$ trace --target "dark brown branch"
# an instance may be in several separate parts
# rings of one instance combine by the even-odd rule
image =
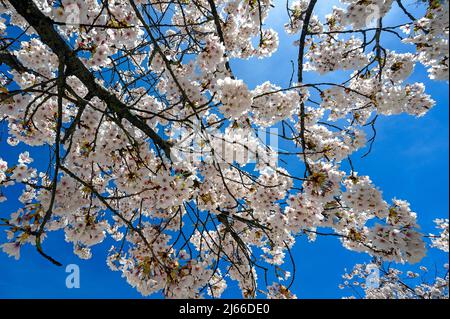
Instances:
[[[308,32],[309,25],[313,10],[318,0],[311,0],[306,11],[304,19],[299,43],[298,60],[298,83],[302,85],[303,79],[303,69],[306,39]],[[300,106],[300,130],[301,143],[304,154],[303,158],[305,163],[306,169],[308,173],[311,173],[311,170],[307,161],[306,155],[305,124],[305,105],[303,101]]]
[[[170,158],[170,150],[171,144],[160,136],[142,120],[130,112],[127,105],[122,102],[113,94],[97,83],[94,76],[77,56],[74,52],[54,28],[53,21],[42,13],[32,0],[8,0],[11,4],[22,17],[35,29],[43,43],[47,44],[50,48],[60,59],[64,60],[67,67],[67,75],[73,75],[79,78],[82,83],[86,86],[90,93],[96,96],[105,102],[110,110],[117,114],[118,118],[124,118],[151,138],[156,145],[163,150],[168,158]]]

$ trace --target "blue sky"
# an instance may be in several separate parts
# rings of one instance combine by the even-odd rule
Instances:
[[[438,103],[426,116],[419,118],[403,115],[380,118],[377,124],[377,137],[372,153],[362,160],[359,155],[352,158],[359,174],[369,175],[375,184],[381,189],[386,200],[396,197],[410,201],[412,209],[418,213],[418,219],[424,233],[434,232],[433,218],[448,218],[449,204],[449,177],[448,166],[449,160],[448,83],[429,81],[426,77],[424,68],[418,65],[410,81],[424,81],[428,92]],[[140,294],[127,284],[118,272],[110,272],[105,263],[107,251],[114,242],[109,240],[92,248],[93,258],[84,262],[72,254],[72,244],[66,243],[62,232],[51,233],[44,243],[45,250],[65,265],[74,263],[80,266],[82,286],[78,289],[67,289],[65,285],[65,267],[56,267],[43,258],[30,246],[22,247],[21,260],[17,261],[0,253],[0,298],[141,298]],[[351,269],[355,263],[369,261],[368,255],[345,250],[337,239],[328,237],[319,239],[311,244],[304,238],[299,238],[293,252],[296,261],[297,275],[292,291],[302,298],[338,298],[349,293],[337,289],[345,268]],[[282,31],[283,25],[287,19],[284,2],[277,2],[266,24],[280,32],[280,49],[270,58],[262,60],[232,61],[232,67],[237,77],[245,80],[251,88],[268,80],[281,86],[287,86],[292,71],[290,60],[296,60],[297,48],[291,45],[297,37],[289,37]],[[6,132],[3,126],[0,136],[0,157],[11,163],[16,161],[19,153],[26,149],[22,145],[12,149],[6,143]],[[0,217],[6,217],[19,206],[13,199],[19,188],[6,188],[5,194],[10,200],[0,205]],[[440,265],[448,261],[447,255],[432,250],[424,262],[427,266]],[[48,151],[43,148],[29,150],[35,159],[34,166],[38,163],[46,163]],[[319,0],[317,13],[324,14],[336,1]],[[401,14],[396,10],[388,16],[384,24],[398,24]],[[240,297],[234,283],[230,281],[229,288],[222,297]],[[408,50],[408,46],[396,44],[390,47],[398,51]],[[317,75],[307,73],[305,82],[317,81]],[[331,74],[326,78],[337,81],[338,74]],[[0,235],[0,241],[5,241],[3,231]],[[384,39],[390,42],[390,37]]]

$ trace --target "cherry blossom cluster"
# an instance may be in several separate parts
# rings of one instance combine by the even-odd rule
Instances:
[[[209,36],[206,40],[205,51],[199,54],[198,59],[198,63],[202,69],[206,72],[214,72],[217,68],[218,65],[224,61],[224,50],[225,50],[224,46],[220,41],[220,39],[216,36]]]
[[[449,220],[447,219],[436,219],[434,222],[436,223],[436,227],[441,231],[439,235],[435,236],[437,235],[430,234],[431,242],[432,242],[432,246],[446,252],[450,251],[449,250]]]
[[[435,101],[429,95],[425,93],[425,86],[421,83],[417,83],[402,85],[396,85],[386,79],[383,85],[374,77],[369,79],[353,80],[348,89],[337,86],[327,89],[322,92],[322,107],[331,110],[329,120],[336,120],[347,117],[350,112],[359,123],[365,123],[374,112],[385,115],[393,115],[405,113],[415,116],[423,116],[435,105]]]
[[[298,0],[290,3],[290,8],[288,9],[289,15],[289,23],[285,23],[285,29],[288,34],[295,34],[301,31],[303,27],[304,23],[304,18],[308,7],[309,1],[305,0]],[[317,16],[313,15],[310,22],[309,27],[312,32],[321,32],[323,29],[323,27],[319,20]]]
[[[363,28],[368,26],[375,20],[383,17],[389,12],[394,1],[392,0],[366,0],[362,1],[358,0],[342,0],[341,2],[348,5],[345,9],[342,15],[342,19],[341,23],[345,25],[351,25],[354,29],[358,29]]]
[[[445,275],[433,274],[426,266],[421,266],[415,271],[406,271],[397,269],[391,266],[386,267],[381,261],[376,260],[375,263],[367,264],[356,264],[353,269],[342,276],[344,282],[338,286],[341,289],[350,289],[366,299],[448,299],[449,295],[449,285],[448,264],[445,264],[440,270]],[[355,298],[354,294],[353,296],[347,298]]]
[[[308,93],[305,89],[300,92],[293,91],[283,92],[281,91],[281,87],[274,85],[269,82],[265,82],[254,89],[251,93],[253,96],[252,112],[254,116],[254,120],[256,124],[263,127],[267,126],[271,126],[282,120],[290,118],[293,114],[297,113],[301,102],[306,100],[308,97]]]
[[[352,70],[359,69],[368,64],[369,60],[369,56],[364,53],[361,40],[357,38],[351,38],[347,40],[337,40],[333,37],[325,36],[321,42],[311,44],[310,48],[306,56],[308,58],[309,62],[305,64],[305,70],[310,71],[315,71],[322,74],[338,70]]]
[[[333,131],[323,125],[316,124],[310,126],[307,133],[305,135],[306,144],[311,154],[307,157],[312,160],[319,160],[325,156],[329,159],[334,159],[338,161],[341,161],[346,158],[351,154],[364,146],[366,142],[366,135],[364,131],[358,129],[350,128],[340,131]]]
[[[45,253],[45,239],[54,231],[62,231],[79,259],[91,259],[94,246],[113,240],[106,262],[111,270],[120,272],[127,282],[145,296],[159,292],[170,298],[220,297],[234,280],[245,298],[297,298],[290,289],[293,279],[289,258],[298,236],[306,236],[310,242],[323,234],[338,238],[346,249],[363,252],[383,262],[418,263],[426,254],[425,239],[430,238],[432,246],[448,252],[448,219],[435,220],[441,234],[426,236],[420,232],[416,214],[408,202],[394,198],[388,202],[369,176],[358,174],[364,170],[353,166],[352,156],[368,155],[376,141],[373,131],[378,117],[405,114],[423,116],[436,104],[422,83],[411,81],[417,62],[426,66],[432,79],[448,80],[448,1],[427,2],[425,16],[401,27],[408,32],[411,52],[395,52],[388,47],[383,32],[399,30],[399,26],[361,30],[387,15],[394,0],[342,0],[343,8],[334,7],[324,20],[316,14],[315,1],[300,0],[289,4],[285,32],[306,39],[293,45],[304,51],[304,63],[286,77],[287,88],[263,78],[250,86],[233,67],[235,60],[270,57],[277,50],[281,36],[266,23],[274,1],[212,0],[173,1],[137,0],[96,1],[66,0],[59,1],[9,0],[0,5],[0,35],[6,46],[1,52],[0,93],[0,119],[7,132],[5,147],[26,147],[15,164],[0,158],[0,202],[18,199],[20,207],[0,217],[0,224],[5,227],[7,242],[0,246],[7,255],[19,259],[22,245],[31,244],[50,261],[58,263]],[[382,275],[382,285],[375,290],[358,284],[369,298],[448,297],[448,275],[414,287],[413,293],[401,287],[401,271],[392,269]],[[345,82],[306,81],[302,74],[308,70],[320,75],[342,70],[349,77]],[[43,24],[54,21],[43,37],[41,28],[19,7],[33,4],[41,14]],[[45,168],[32,159],[33,147],[45,145],[52,154]],[[275,281],[262,290],[263,268],[274,269]],[[345,280],[368,277],[361,264]],[[15,199],[5,195],[12,185],[21,189]],[[72,53],[63,58],[59,49],[63,46]],[[417,278],[414,272],[406,276]]]
[[[248,58],[252,56],[264,57],[269,56],[278,48],[278,37],[276,33],[273,29],[269,29],[261,30],[260,26],[263,24],[269,13],[272,4],[272,0],[264,0],[256,2],[250,1],[249,2],[232,0],[230,1],[224,1],[223,11],[227,14],[222,28],[225,44],[231,56],[243,58]],[[255,48],[252,42],[252,37],[259,36],[258,46]]]
[[[247,85],[241,80],[237,80],[227,77],[227,78],[218,80],[217,85],[219,89],[219,97],[222,103],[219,109],[227,118],[237,118],[248,113],[251,107],[252,103],[252,97],[251,93],[248,89]]]
[[[449,285],[448,264],[444,264],[441,270],[442,274],[437,273],[435,268],[432,274],[426,266],[420,265],[417,270],[412,271],[410,270],[406,271],[397,269],[391,266],[386,266],[380,259],[376,259],[372,264],[357,264],[351,271],[346,273],[342,277],[344,282],[338,287],[341,289],[347,289],[351,288],[354,291],[361,291],[364,298],[373,299],[448,299],[449,293]],[[429,247],[439,249],[448,253],[448,220],[442,219],[435,220],[438,229],[442,230],[441,234],[437,236],[430,234],[431,243]]]
[[[274,283],[274,284],[268,287],[268,293],[267,298],[270,299],[297,299],[296,295],[292,293],[289,289],[282,285],[278,283]]]
[[[36,1],[37,5],[41,7],[42,11],[55,21],[60,23],[59,27],[66,36],[74,39],[76,48],[89,54],[86,63],[94,69],[107,66],[111,63],[110,57],[123,48],[133,48],[140,42],[144,32],[138,25],[138,19],[134,14],[129,2],[124,0],[111,2],[107,9],[95,0],[84,1],[78,0],[62,0],[60,6],[54,7],[54,1]],[[88,28],[92,24],[104,26],[106,28]]]
[[[415,45],[418,55],[418,60],[428,68],[429,78],[439,80],[448,80],[449,72],[449,51],[448,47],[449,43],[449,1],[432,1],[429,6],[426,15],[422,18],[414,22],[414,27],[404,28],[405,32],[410,33],[410,37],[403,41]]]

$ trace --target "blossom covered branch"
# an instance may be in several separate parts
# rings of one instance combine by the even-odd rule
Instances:
[[[345,249],[366,253],[381,262],[418,263],[426,254],[425,235],[419,231],[416,214],[405,199],[386,200],[369,176],[359,175],[350,158],[369,154],[376,139],[377,118],[403,113],[422,117],[436,104],[422,83],[409,81],[418,62],[427,69],[429,79],[448,82],[448,0],[433,0],[422,3],[424,15],[417,18],[408,11],[404,0],[343,0],[324,19],[315,14],[316,7],[325,5],[322,0],[300,0],[287,4],[286,33],[297,36],[296,81],[283,88],[264,79],[253,89],[232,70],[233,60],[270,57],[279,47],[279,34],[264,24],[275,4],[270,0],[202,0],[170,1],[148,0],[5,0],[0,2],[0,121],[8,129],[8,146],[28,145],[15,164],[0,159],[0,201],[8,201],[2,189],[21,184],[20,209],[0,219],[9,240],[1,246],[4,252],[18,259],[22,245],[35,245],[39,253],[55,264],[61,264],[45,250],[45,239],[53,231],[62,230],[79,258],[90,259],[92,246],[102,243],[108,235],[118,243],[110,249],[107,262],[112,270],[122,272],[128,283],[144,295],[161,292],[168,298],[220,297],[231,279],[237,281],[244,297],[294,298],[290,288],[296,275],[292,249],[298,236],[306,236],[312,241],[318,236],[337,236]],[[340,70],[348,74],[343,81],[306,83],[304,73],[328,74]],[[32,162],[33,147],[46,145],[50,148],[48,166]],[[385,18],[397,7],[407,22],[388,26]],[[448,234],[448,221],[439,222],[445,234],[431,238],[433,246],[441,246]],[[409,46],[409,53],[396,53],[388,37]],[[448,294],[448,289],[426,290],[422,297]],[[401,286],[399,277],[386,270],[386,280]],[[286,151],[271,143],[275,140],[290,146]],[[388,292],[370,291],[370,296],[388,296]]]

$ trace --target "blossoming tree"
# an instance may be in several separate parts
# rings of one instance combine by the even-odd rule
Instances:
[[[7,128],[10,148],[20,143],[29,147],[14,164],[0,160],[0,201],[6,201],[1,188],[22,184],[21,207],[9,216],[0,216],[9,241],[1,246],[4,252],[19,259],[21,246],[32,244],[43,257],[59,266],[58,257],[47,254],[44,239],[56,230],[64,230],[66,241],[73,243],[74,253],[85,260],[91,257],[90,248],[110,236],[118,243],[110,249],[107,263],[112,270],[122,272],[128,283],[145,296],[159,291],[169,298],[210,296],[220,297],[230,280],[237,281],[244,297],[292,298],[292,248],[298,235],[306,235],[312,242],[317,236],[331,235],[339,238],[344,248],[369,254],[380,264],[382,286],[365,290],[365,297],[448,297],[448,274],[412,291],[402,286],[399,271],[384,269],[383,262],[418,263],[426,255],[426,241],[448,252],[448,220],[437,220],[441,235],[423,235],[419,230],[415,214],[406,200],[386,200],[369,177],[358,174],[351,159],[359,150],[368,155],[375,140],[376,118],[404,113],[423,117],[435,104],[422,83],[406,84],[417,63],[426,67],[429,78],[438,81],[448,80],[448,0],[419,1],[426,14],[420,18],[407,11],[406,0],[341,0],[341,7],[334,7],[323,20],[314,13],[323,0],[301,0],[287,3],[286,33],[298,36],[295,69],[288,87],[280,87],[264,79],[252,91],[232,70],[233,59],[266,58],[278,49],[278,33],[264,24],[273,7],[272,0],[1,0],[0,5],[0,95],[0,119]],[[328,73],[339,70],[347,71],[348,77],[340,82],[304,82],[304,72]],[[33,169],[32,146],[46,145],[51,149],[47,171]],[[386,25],[383,19],[395,5],[409,21],[400,25]],[[390,41],[382,42],[387,34],[410,46],[410,53],[396,53]],[[277,140],[292,145],[285,152],[267,142],[260,132],[273,134]],[[366,277],[361,264],[344,277]],[[286,163],[297,161],[296,170],[290,170]]]

